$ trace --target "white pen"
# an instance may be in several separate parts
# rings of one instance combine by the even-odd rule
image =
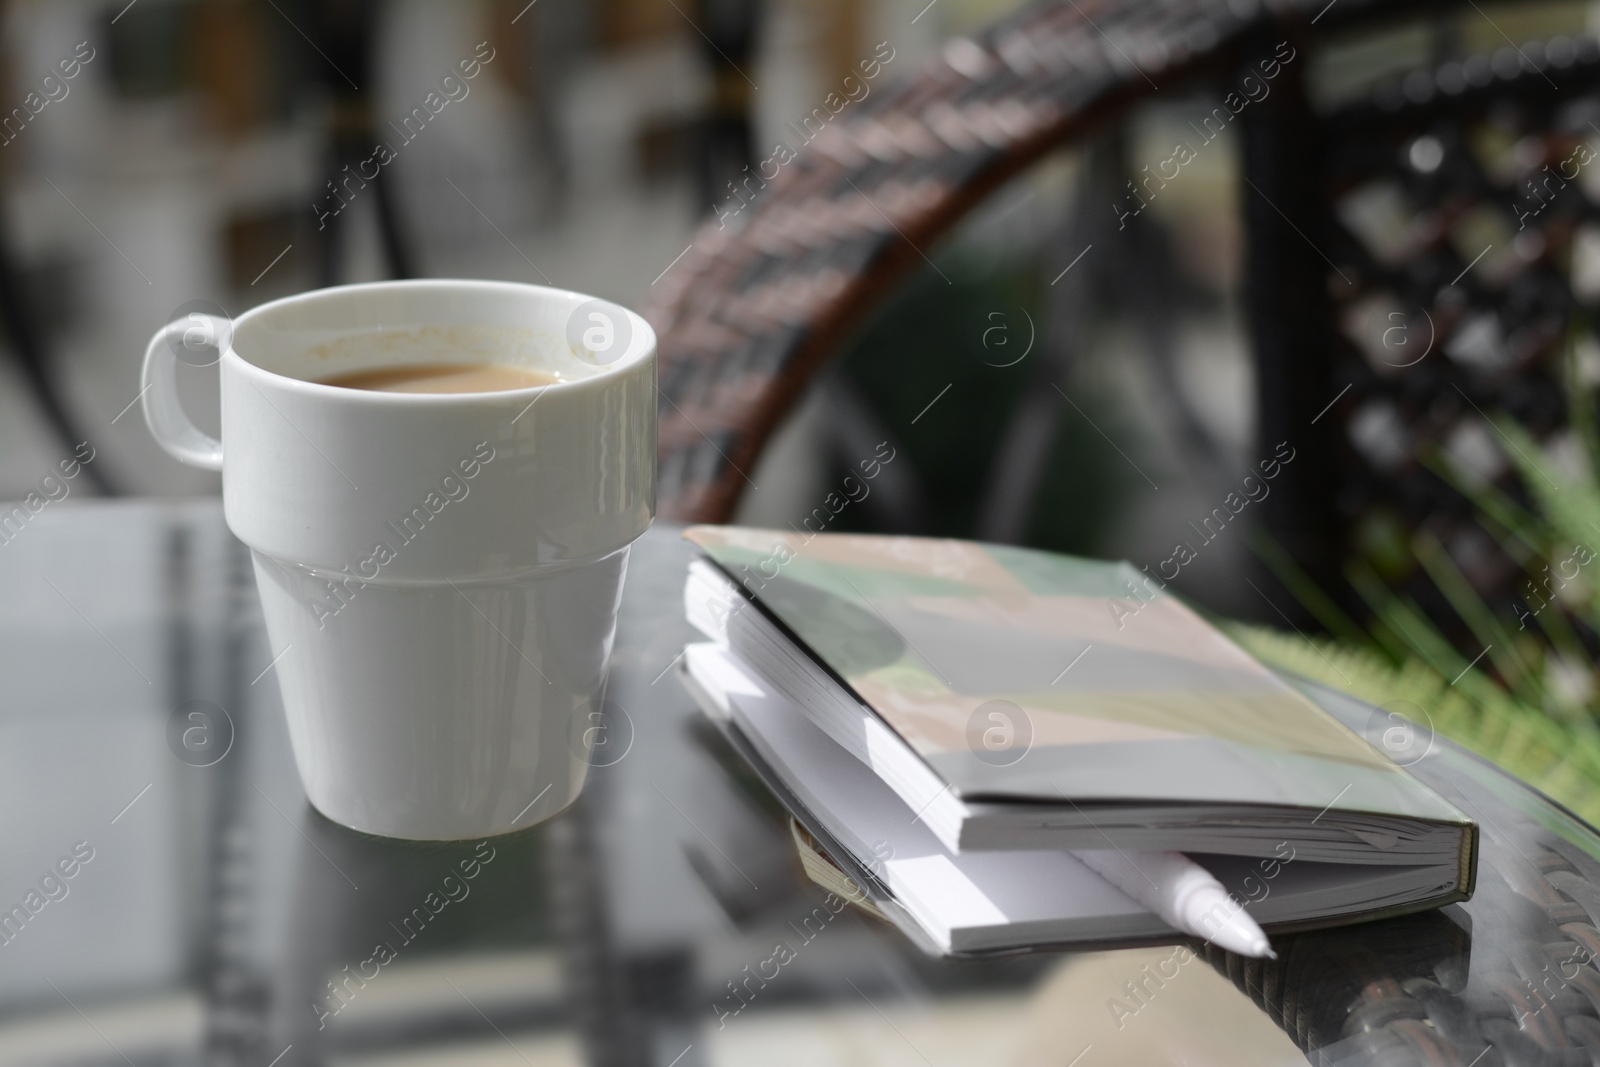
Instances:
[[[1071,854],[1120,890],[1177,929],[1244,956],[1277,959],[1264,932],[1211,873],[1178,852],[1126,852],[1108,848],[1104,850],[1073,850]]]

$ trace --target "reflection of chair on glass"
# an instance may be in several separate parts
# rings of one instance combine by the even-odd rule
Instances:
[[[1427,449],[1472,423],[1478,410],[1504,409],[1544,434],[1564,421],[1560,364],[1570,327],[1582,320],[1585,278],[1600,276],[1600,233],[1589,233],[1597,209],[1571,174],[1546,180],[1588,127],[1600,55],[1592,40],[1512,43],[1476,5],[1319,2],[1260,10],[1254,5],[1048,3],[1030,7],[971,37],[953,39],[917,77],[880,91],[828,126],[733,218],[706,226],[690,252],[658,281],[648,314],[661,337],[661,506],[664,516],[717,522],[730,518],[770,433],[854,328],[961,218],[1010,177],[1159,89],[1212,85],[1221,101],[1214,123],[1240,129],[1248,311],[1257,373],[1258,449],[1291,440],[1298,453],[1258,512],[1266,533],[1323,589],[1341,591],[1345,556],[1375,516],[1403,528],[1470,524],[1470,509],[1422,464]],[[1523,826],[1501,809],[1509,787],[1495,783],[1496,805],[1484,808],[1485,861],[1477,900],[1465,909],[1496,941],[1467,971],[1454,965],[1379,979],[1354,956],[1338,993],[1301,973],[1295,949],[1271,969],[1218,961],[1308,1049],[1351,1038],[1350,1055],[1396,1055],[1394,1062],[1468,1062],[1492,1045],[1483,1062],[1583,1062],[1600,1049],[1600,985],[1588,964],[1600,942],[1593,837],[1532,805]],[[1340,87],[1339,58],[1412,21],[1399,72],[1376,86]],[[1130,215],[1164,180],[1147,172],[1102,174],[1118,157],[1113,136],[1088,169],[1087,186],[1131,189]],[[1044,475],[1039,462],[995,464],[1001,478],[1021,480],[990,500],[1026,500]],[[1089,219],[1080,243],[1118,261],[1144,252]],[[1454,755],[1435,774],[1467,795],[1494,777]],[[1484,595],[1514,580],[1515,569],[1485,567],[1474,577]],[[1038,436],[1051,434],[1049,406],[1016,414]],[[1032,394],[1048,396],[1054,368],[1042,361]],[[1094,269],[1120,280],[1138,271],[1100,259]],[[1308,954],[1325,960],[1339,937],[1326,934]],[[1153,349],[1166,343],[1157,320],[1145,332]],[[1028,454],[1026,438],[1003,446]]]
[[[270,1050],[261,1063],[287,1048],[281,1066],[320,1064],[341,1053],[367,1052],[484,1030],[551,1026],[563,1009],[539,979],[547,968],[525,945],[544,935],[549,920],[536,865],[540,839],[526,834],[486,841],[412,843],[373,838],[344,829],[304,807],[297,814],[299,835],[285,865],[294,872],[271,1005]]]

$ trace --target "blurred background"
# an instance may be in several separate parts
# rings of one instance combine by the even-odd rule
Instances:
[[[137,403],[140,356],[151,333],[182,312],[212,305],[235,315],[262,301],[322,285],[403,276],[486,277],[555,284],[638,306],[688,246],[697,226],[743,204],[732,183],[744,167],[768,158],[863,61],[888,56],[867,91],[910,77],[953,36],[988,24],[1018,5],[988,0],[663,0],[304,3],[294,0],[6,3],[0,28],[6,98],[0,155],[0,498],[20,499],[83,440],[96,452],[73,493],[215,495],[219,479],[172,462],[149,439]],[[843,359],[783,426],[740,506],[739,521],[774,526],[800,522],[839,479],[864,435],[881,434],[907,457],[881,493],[843,515],[836,527],[954,534],[1157,563],[1257,465],[1256,387],[1242,292],[1244,233],[1237,129],[1193,136],[1226,85],[1156,92],[1111,131],[1066,148],[989,199],[848,345]],[[1450,56],[1489,55],[1512,39],[1583,38],[1597,16],[1588,3],[1493,5],[1491,13],[1335,34],[1312,58],[1306,81],[1320,108],[1348,105]],[[1183,568],[1177,587],[1213,610],[1278,623],[1285,617],[1246,584],[1253,513]],[[1135,236],[1070,276],[1063,269],[1099,235],[1104,246],[1133,202],[1131,181],[1185,138],[1205,147],[1138,217]],[[1026,402],[1041,353],[1061,368],[1077,412],[1041,421]],[[1390,300],[1356,307],[1346,330],[1390,365],[1396,332]],[[1368,233],[1394,232],[1408,210],[1381,187],[1355,204]],[[216,425],[214,369],[185,369],[187,405],[204,428]],[[1517,131],[1489,122],[1489,149],[1508,189],[1534,162],[1516,163]],[[1375,456],[1394,449],[1392,408],[1378,403],[1353,422]],[[1366,540],[1394,542],[1396,524],[1377,521]],[[954,390],[924,417],[916,410],[946,382]],[[1316,627],[1322,623],[1286,597],[1287,616]],[[440,87],[469,60],[476,76]],[[393,146],[394,158],[373,160],[377,140]],[[1005,471],[1032,470],[1020,488]]]
[[[892,53],[876,84],[910,77],[950,36],[988,23],[1017,5],[987,0],[787,0],[750,4],[719,0],[317,3],[280,0],[7,3],[2,18],[6,112],[79,51],[92,56],[27,122],[13,121],[0,148],[0,268],[9,273],[4,358],[0,358],[0,498],[21,498],[70,451],[52,425],[43,382],[75,435],[97,450],[89,474],[122,494],[216,494],[218,478],[173,463],[151,442],[135,400],[143,346],[156,328],[203,300],[236,315],[262,301],[321,285],[408,275],[501,278],[571,287],[637,307],[718,204],[738,205],[728,183],[745,164],[767,158],[861,61]],[[1144,236],[1159,243],[1177,316],[1161,324],[1164,351],[1153,361],[1138,302],[1105,300],[1109,274],[1089,261],[1085,289],[1050,285],[1065,262],[1090,149],[1067,150],[991,199],[880,317],[855,340],[838,373],[789,419],[742,504],[741,521],[777,526],[801,520],[837,479],[838,394],[894,423],[921,492],[885,515],[889,492],[844,518],[845,526],[919,529],[1147,560],[1170,554],[1171,529],[1207,512],[1253,459],[1252,367],[1239,316],[1241,243],[1236,148],[1228,131],[1145,216]],[[1040,350],[1072,344],[1074,396],[1086,415],[1049,430],[1048,479],[1033,503],[997,499],[988,474]],[[1209,107],[1192,93],[1153,101],[1101,145],[1100,186],[1125,197],[1115,166],[1168,157],[1173,136]],[[1209,551],[1184,580],[1217,609],[1257,613],[1238,574],[1245,541],[1237,536]],[[405,121],[474,50],[493,57],[425,127]],[[184,385],[200,425],[215,427],[214,371],[192,371]],[[377,182],[348,181],[370,156],[374,134],[399,147]],[[1373,77],[1417,58],[1418,43],[1403,41],[1359,72]],[[1581,30],[1588,8],[1568,3],[1541,17]],[[913,427],[914,408],[951,380],[956,389]],[[1093,205],[1093,224],[1114,220],[1107,191]]]
[[[1600,584],[1592,579],[1600,516],[1594,389],[1600,380],[1600,3],[1368,4],[1345,1],[1314,33],[1300,24],[1293,69],[1239,123],[1205,124],[1240,80],[1237,68],[1168,81],[987,196],[872,312],[779,428],[749,478],[735,521],[777,527],[801,523],[881,441],[896,458],[830,529],[902,531],[1021,543],[1162,567],[1179,541],[1199,549],[1172,584],[1229,625],[1264,660],[1346,689],[1497,761],[1593,821],[1600,816]],[[0,499],[21,501],[76,455],[69,496],[215,497],[218,479],[173,462],[150,441],[137,401],[143,348],[156,329],[194,309],[228,312],[322,285],[409,276],[497,278],[575,288],[637,308],[655,301],[701,229],[746,211],[737,184],[853,79],[872,94],[964,57],[959,40],[1022,6],[986,0],[333,0],[41,0],[0,5]],[[358,955],[367,918],[400,913],[438,880],[438,854],[385,849],[307,814],[293,776],[247,570],[214,509],[132,506],[115,532],[66,523],[16,544],[0,512],[6,676],[0,794],[11,822],[0,887],[10,901],[85,827],[135,798],[58,921],[0,961],[0,1061],[120,1063],[58,998],[72,995],[140,1062],[269,1062],[279,1029],[312,1044],[305,994]],[[1106,1026],[1103,992],[1137,974],[1143,955],[1018,962],[952,979],[850,911],[851,936],[823,941],[738,1029],[714,1030],[706,1007],[807,900],[782,825],[696,748],[682,694],[641,682],[612,697],[635,712],[643,753],[594,788],[594,843],[564,823],[507,845],[477,899],[340,1020],[341,1063],[578,1063],[580,1040],[626,1052],[590,1063],[927,1062],[1069,1063],[1085,1026]],[[1301,1058],[1233,988],[1210,974],[1161,1004],[1179,1041],[1153,1023],[1101,1062],[1284,1063]],[[213,698],[238,721],[237,781],[165,763],[156,732],[178,701]],[[627,648],[630,677],[659,680],[684,635],[642,625]],[[180,367],[189,412],[216,430],[215,368]],[[672,603],[682,573],[636,564],[629,593]],[[556,949],[561,915],[589,941],[623,962],[566,961]],[[717,857],[725,845],[774,890],[753,902]],[[1275,457],[1286,464],[1266,503],[1235,505]],[[836,1005],[843,973],[890,1010]],[[170,693],[116,672],[161,662]],[[828,1030],[789,1009],[814,1002],[837,1006]],[[149,786],[99,770],[163,765]],[[1181,179],[1149,183],[1182,142]],[[1298,273],[1273,271],[1272,248],[1297,250]],[[388,888],[344,900],[344,881]]]

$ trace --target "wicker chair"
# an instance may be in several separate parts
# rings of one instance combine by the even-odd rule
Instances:
[[[986,195],[1060,146],[1085,137],[1161,87],[1240,83],[1249,72],[1273,71],[1272,93],[1238,112],[1244,156],[1247,301],[1257,371],[1260,448],[1290,439],[1300,456],[1256,512],[1270,538],[1323,589],[1344,590],[1343,566],[1364,522],[1394,517],[1407,532],[1428,525],[1446,542],[1473,537],[1470,507],[1424,463],[1428,451],[1486,411],[1507,410],[1543,436],[1565,423],[1560,364],[1569,324],[1584,311],[1564,262],[1576,229],[1597,210],[1568,182],[1513,247],[1509,238],[1477,260],[1461,235],[1488,212],[1510,232],[1528,192],[1512,176],[1491,174],[1468,152],[1466,127],[1488,113],[1555,164],[1574,148],[1574,119],[1558,111],[1595,85],[1600,57],[1592,40],[1521,44],[1394,78],[1371,94],[1319,109],[1306,100],[1307,55],[1326,34],[1454,13],[1458,5],[1434,3],[1077,2],[1036,4],[974,36],[948,41],[941,59],[897,86],[882,86],[827,125],[793,160],[746,181],[750,203],[703,227],[689,251],[653,287],[645,310],[661,340],[661,514],[674,519],[722,522],[731,516],[772,430],[858,325]],[[1398,184],[1415,205],[1402,238],[1358,226],[1362,197],[1383,183]],[[1511,596],[1518,569],[1491,544],[1469,544],[1469,579],[1486,598]],[[1404,311],[1370,324],[1373,302]]]

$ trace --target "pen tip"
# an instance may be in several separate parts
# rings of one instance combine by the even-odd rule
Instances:
[[[1276,960],[1279,958],[1277,953],[1268,945],[1262,948],[1261,952],[1261,956],[1272,960]]]

